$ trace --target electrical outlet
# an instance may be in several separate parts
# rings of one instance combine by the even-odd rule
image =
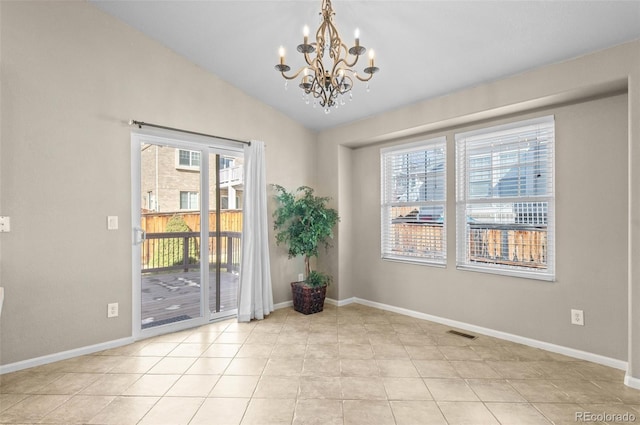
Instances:
[[[107,216],[107,229],[110,230],[117,230],[118,228],[118,216]]]
[[[303,273],[299,273],[298,276],[298,282],[300,282],[304,280],[304,276]]]
[[[107,317],[110,318],[118,317],[118,310],[119,306],[118,303],[110,303],[109,302],[108,307]]]
[[[584,314],[583,310],[572,309],[571,312],[571,323],[575,325],[584,326]]]

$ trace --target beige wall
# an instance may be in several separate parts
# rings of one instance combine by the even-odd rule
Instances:
[[[295,186],[315,183],[315,147],[316,135],[85,2],[0,2],[2,95],[0,197],[3,215],[11,216],[12,232],[0,235],[2,250],[0,278],[7,291],[1,319],[0,365],[130,336],[132,327],[130,129],[126,122],[133,119],[240,139],[261,139],[267,143],[267,181]],[[287,260],[284,249],[272,247],[274,296],[275,303],[291,299],[288,284],[303,269],[299,262]],[[106,319],[106,304],[120,302],[120,318]],[[119,215],[120,230],[106,231],[106,215]]]
[[[556,283],[456,270],[454,134],[460,132],[506,122],[502,120],[425,135],[417,140],[440,136],[447,137],[447,269],[387,261],[380,258],[380,146],[360,148],[353,151],[353,185],[358,188],[352,201],[352,210],[360,212],[352,230],[354,275],[352,292],[359,297],[484,327],[626,360],[627,310],[626,306],[627,274],[626,214],[627,170],[625,166],[627,141],[627,96],[623,95],[610,98],[510,117],[508,122],[554,114],[556,126]],[[587,326],[577,327],[569,324],[570,308],[584,309]]]
[[[337,199],[341,216],[348,216],[350,225],[340,222],[338,255],[327,256],[321,261],[350,279],[337,281],[339,298],[356,297],[434,315],[629,362],[627,378],[640,387],[640,297],[640,200],[640,66],[640,40],[585,56],[433,99],[323,132],[318,137],[318,155],[325,175],[331,176],[326,184],[327,194]],[[455,270],[455,228],[448,227],[448,268],[440,269],[380,260],[379,246],[380,206],[379,147],[434,135],[447,135],[449,139],[449,223],[454,221],[453,198],[454,177],[452,147],[454,132],[548,113],[557,114],[557,282],[553,283]],[[584,308],[586,324],[583,328],[569,325],[569,308]],[[581,214],[579,210],[588,206],[593,193],[606,208],[606,212]],[[599,226],[591,238],[582,229],[605,216],[608,224]],[[352,173],[343,168],[344,148],[351,147]],[[343,261],[343,238],[351,244],[352,262]],[[341,196],[347,181],[352,197]],[[598,190],[591,194],[585,182],[596,184]]]

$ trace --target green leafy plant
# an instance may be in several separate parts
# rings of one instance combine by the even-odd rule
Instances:
[[[151,267],[169,267],[184,264],[184,237],[176,238],[165,238],[156,242],[153,247],[153,256],[151,262]],[[166,227],[165,232],[170,233],[187,233],[192,232],[182,216],[174,215],[168,221]],[[188,264],[197,264],[199,256],[199,248],[197,238],[188,238],[189,243],[188,250]]]
[[[274,222],[274,230],[276,230],[276,241],[278,245],[287,244],[289,258],[304,255],[306,282],[309,286],[323,286],[331,281],[330,275],[310,270],[310,258],[318,256],[319,245],[324,245],[326,249],[331,246],[330,241],[333,237],[333,229],[339,220],[339,215],[335,209],[327,207],[327,203],[332,198],[315,196],[313,189],[307,186],[301,186],[293,192],[289,192],[283,187],[279,185],[274,185],[276,192],[275,198],[278,204],[273,214]]]

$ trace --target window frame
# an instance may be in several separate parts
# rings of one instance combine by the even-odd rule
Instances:
[[[381,203],[381,243],[380,252],[383,260],[411,263],[443,268],[447,267],[447,136],[440,136],[421,141],[403,144],[380,149]],[[388,168],[390,157],[418,153],[434,152],[440,150],[441,158],[440,158],[434,167],[439,167],[442,163],[442,168],[432,172],[435,179],[441,178],[442,188],[435,190],[442,191],[441,199],[428,201],[424,200],[417,201],[408,199],[404,201],[394,200],[391,187],[394,183],[394,177],[387,174],[393,172]],[[416,223],[406,223],[413,225],[431,224],[435,227],[441,227],[440,239],[430,239],[430,245],[439,245],[442,249],[430,251],[433,254],[422,255],[392,252],[390,248],[390,237],[393,218],[393,208],[414,207],[432,209],[441,209],[441,221],[425,220],[429,223],[420,224]],[[429,171],[424,171],[426,180]],[[418,209],[418,222],[420,213]]]
[[[179,191],[179,211],[191,211],[200,209],[200,196],[199,192],[191,191]],[[188,204],[186,208],[183,208],[182,198],[183,200],[183,194],[186,194],[187,204]],[[195,197],[196,206],[191,205]]]
[[[187,149],[182,149],[176,148],[176,169],[182,170],[193,171],[200,171],[200,166],[202,162],[201,152]],[[181,152],[187,152],[189,155],[189,164],[181,164]],[[194,166],[194,159],[197,155],[197,160],[198,164]]]
[[[549,281],[555,281],[556,250],[555,245],[556,234],[555,217],[555,185],[556,181],[555,158],[555,117],[551,115],[455,134],[456,192],[456,269]],[[498,223],[499,227],[522,225],[515,211],[524,205],[538,208],[532,219],[529,231],[538,232],[542,225],[546,224],[545,247],[541,251],[545,253],[546,269],[523,265],[508,265],[504,260],[493,262],[471,261],[469,210],[470,205],[482,206],[492,203],[491,208],[510,205],[515,223]],[[529,166],[526,161],[517,156],[514,163],[508,166],[498,160],[499,167],[495,163],[492,156],[506,154],[517,151],[520,156],[523,143],[531,142],[526,140],[504,141],[517,134],[524,134],[529,129],[536,129],[541,133],[534,139],[538,143],[548,137],[544,145],[545,172],[544,193],[507,196],[494,196],[493,189],[497,186],[495,170],[503,170],[502,177],[518,166],[517,178],[521,179],[530,175],[521,173],[520,169]],[[473,172],[479,170],[470,169],[471,156],[469,152],[468,145],[481,140],[485,143],[491,139],[489,151],[491,165],[487,169],[492,177],[494,186],[487,196],[472,195],[470,191],[470,177]],[[522,182],[516,185],[508,186],[506,190],[522,191]],[[500,147],[512,145],[513,149],[500,152]],[[537,182],[534,191],[538,191]],[[540,157],[536,156],[537,163]]]

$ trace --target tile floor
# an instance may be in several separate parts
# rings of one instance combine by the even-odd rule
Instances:
[[[306,317],[289,309],[278,310],[263,321],[240,325],[232,320],[145,340],[127,346],[0,376],[0,424],[119,424],[296,425],[515,424],[551,424],[608,423],[634,418],[640,424],[640,391],[623,386],[623,371],[480,335],[475,341],[445,333],[449,328],[438,324],[359,305],[336,307],[327,305],[324,312]]]

